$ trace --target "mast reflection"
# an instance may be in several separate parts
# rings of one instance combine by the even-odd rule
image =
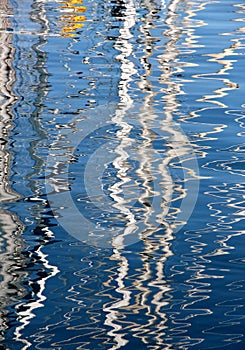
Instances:
[[[113,329],[108,333],[114,340],[116,344],[110,349],[118,349],[124,347],[129,340],[129,336],[123,329],[131,330],[133,338],[137,338],[145,345],[150,344],[154,332],[155,349],[172,348],[171,342],[165,341],[169,325],[168,313],[164,312],[170,302],[172,286],[168,283],[164,270],[164,266],[169,257],[173,255],[171,248],[171,243],[174,239],[173,231],[175,226],[170,224],[166,217],[171,214],[173,222],[180,209],[173,207],[172,198],[176,201],[186,196],[186,192],[180,185],[176,185],[168,169],[169,164],[177,157],[190,154],[190,147],[182,132],[176,127],[173,115],[178,111],[179,105],[177,98],[181,91],[181,85],[171,80],[172,66],[176,61],[178,54],[176,46],[182,35],[182,31],[176,27],[176,10],[181,1],[172,1],[168,8],[167,16],[165,21],[169,28],[165,34],[169,40],[164,47],[165,52],[157,57],[162,73],[158,83],[163,84],[167,87],[161,90],[164,94],[164,112],[154,109],[158,102],[159,94],[151,82],[152,68],[150,61],[154,53],[157,40],[150,34],[160,10],[159,5],[152,1],[141,1],[141,5],[146,11],[139,29],[142,34],[141,41],[143,48],[143,54],[140,59],[144,72],[141,76],[139,87],[144,96],[141,105],[137,104],[138,111],[137,116],[142,129],[142,141],[139,148],[137,157],[139,164],[136,172],[143,185],[138,199],[141,206],[140,212],[144,223],[144,228],[139,232],[140,249],[137,253],[138,266],[136,272],[128,259],[130,255],[125,253],[129,248],[125,244],[126,237],[138,229],[136,218],[132,215],[131,222],[124,233],[112,239],[113,251],[112,260],[117,262],[117,275],[105,285],[117,283],[116,291],[120,296],[116,301],[105,304],[103,309],[107,316],[105,324]],[[135,10],[133,2],[125,2],[124,25],[114,46],[120,53],[118,57],[121,63],[121,80],[118,86],[120,101],[120,109],[115,113],[121,116],[115,120],[121,128],[120,133],[121,142],[116,151],[120,156],[113,161],[117,170],[123,174],[122,182],[117,183],[118,197],[112,197],[120,203],[120,187],[127,183],[129,169],[127,160],[129,156],[127,149],[131,147],[130,138],[131,127],[130,120],[127,116],[128,109],[134,106],[128,86],[136,70],[131,60],[133,52],[132,45],[129,41],[131,37],[130,31],[135,24]],[[164,159],[160,157],[154,146],[156,135],[152,132],[152,128],[157,122],[160,126],[160,135],[170,135]],[[159,209],[151,206],[151,197],[158,197]],[[132,315],[130,323],[125,315]],[[127,201],[121,201],[123,205],[128,205]],[[124,213],[125,208],[118,206]],[[193,174],[194,179],[198,174]],[[144,320],[140,321],[143,314]]]

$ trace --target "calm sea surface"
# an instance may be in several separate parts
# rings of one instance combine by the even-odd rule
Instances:
[[[245,6],[241,0],[175,0],[171,1],[159,0],[1,0],[0,11],[0,298],[0,349],[104,349],[199,350],[216,349],[245,350],[245,292],[244,189],[245,43]]]

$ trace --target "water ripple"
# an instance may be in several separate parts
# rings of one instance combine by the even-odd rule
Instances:
[[[243,238],[244,198],[244,145],[241,138],[244,134],[244,85],[241,78],[241,65],[244,48],[244,5],[236,2],[164,1],[85,1],[76,0],[54,1],[37,0],[18,3],[11,7],[6,0],[0,14],[0,45],[1,157],[0,190],[3,207],[0,211],[1,241],[1,342],[6,348],[25,349],[131,349],[135,347],[142,349],[242,349],[244,344],[244,281],[241,276],[244,266]],[[87,221],[77,224],[71,201]],[[61,200],[52,204],[52,195],[61,195]],[[87,222],[96,230],[90,232]],[[199,169],[192,166],[198,160]],[[82,236],[84,242],[75,239]]]

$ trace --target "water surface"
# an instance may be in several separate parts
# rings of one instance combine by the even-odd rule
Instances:
[[[244,49],[244,5],[236,0],[206,1],[86,1],[4,0],[0,10],[0,100],[1,106],[0,195],[1,261],[0,284],[1,314],[1,348],[6,349],[208,349],[244,349],[244,254],[243,250],[244,218],[244,97],[245,89],[243,75]]]

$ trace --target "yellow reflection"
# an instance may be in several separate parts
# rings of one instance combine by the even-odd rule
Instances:
[[[64,37],[74,37],[75,35],[76,30],[82,28],[84,25],[85,20],[86,22],[86,18],[84,15],[80,15],[86,11],[86,6],[82,6],[83,2],[82,0],[69,0],[67,1],[63,1],[59,4],[61,4],[60,11],[65,14],[60,16],[61,24],[62,26],[61,31],[61,35]]]

